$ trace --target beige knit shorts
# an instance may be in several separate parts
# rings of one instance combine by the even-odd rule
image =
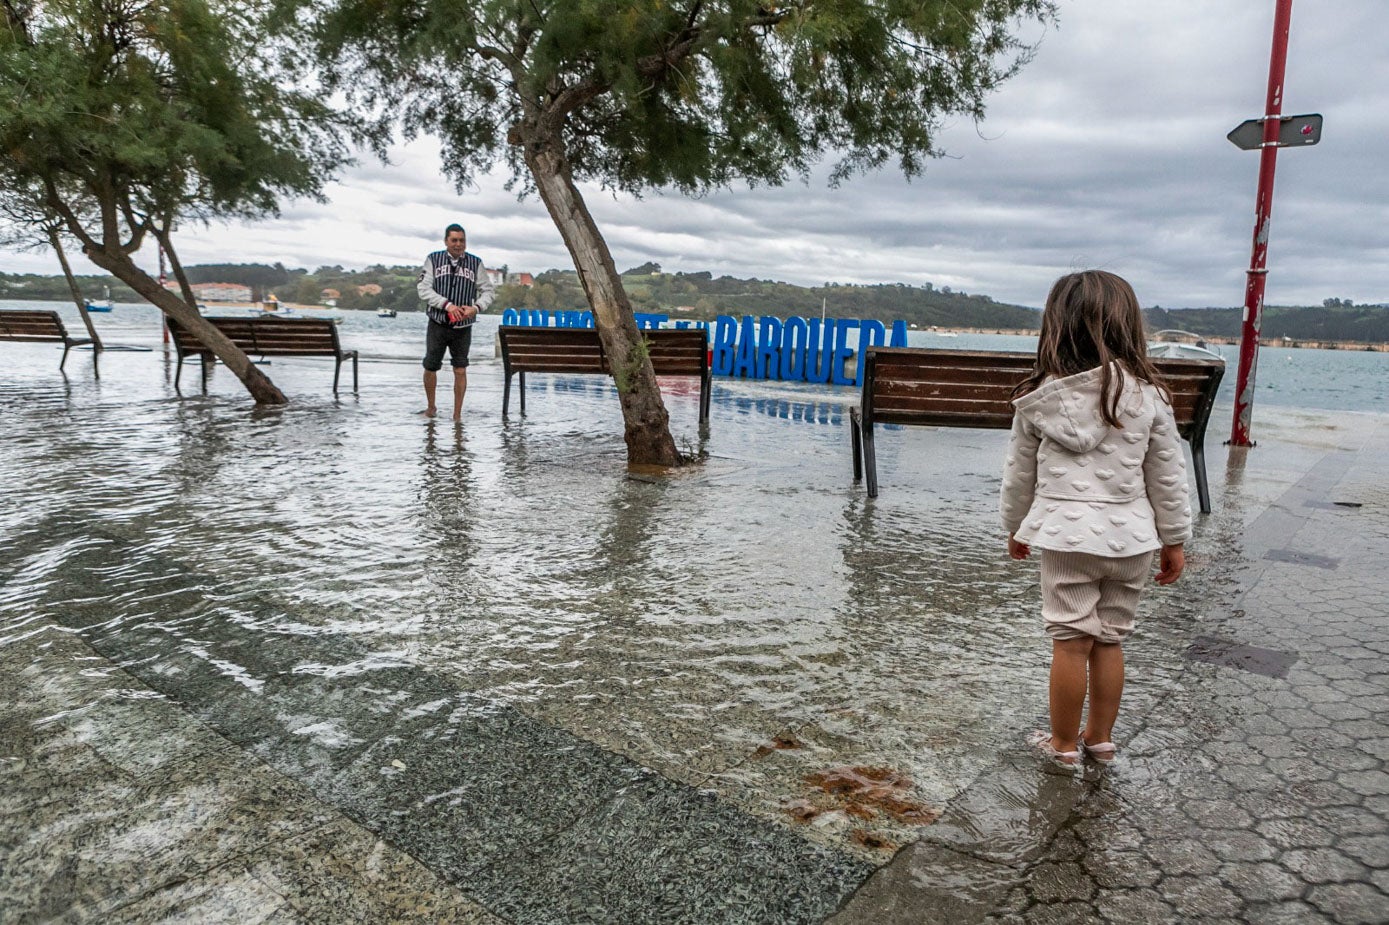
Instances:
[[[1138,599],[1147,582],[1153,560],[1152,551],[1133,556],[1113,558],[1078,552],[1041,550],[1042,610],[1047,632],[1055,641],[1089,637],[1106,644],[1120,643],[1132,633]]]

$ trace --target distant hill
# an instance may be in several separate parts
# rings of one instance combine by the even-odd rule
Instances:
[[[623,281],[635,310],[704,321],[721,314],[818,317],[822,310],[831,317],[903,320],[921,327],[940,327],[1035,330],[1041,321],[1039,310],[929,284],[914,287],[901,284],[855,285],[829,283],[815,288],[770,280],[716,276],[710,272],[664,273],[658,264],[650,263],[625,271]],[[359,270],[327,265],[312,271],[260,264],[193,265],[186,269],[191,281],[234,283],[249,286],[257,299],[273,291],[282,301],[304,304],[321,303],[324,290],[336,290],[338,308],[369,310],[384,307],[404,311],[422,310],[415,289],[417,266],[373,266]],[[1269,306],[1265,311],[1263,333],[1266,339],[1288,337],[1298,340],[1389,342],[1389,305],[1359,305],[1333,298],[1316,307]],[[532,288],[510,283],[499,288],[494,311],[510,307],[552,310],[583,310],[588,308],[574,270],[550,270],[536,276]],[[1144,310],[1151,330],[1175,328],[1218,337],[1239,337],[1242,312],[1240,308],[1153,309]],[[70,298],[63,277],[0,273],[0,299],[65,300]],[[84,293],[96,297],[108,286],[115,301],[138,301],[137,295],[111,276],[78,277]]]
[[[1356,305],[1344,300],[1329,299],[1320,307],[1265,306],[1261,334],[1264,340],[1287,337],[1296,340],[1376,343],[1389,342],[1389,305]],[[1236,338],[1241,335],[1243,308],[1162,309],[1153,307],[1145,312],[1151,330],[1174,328],[1207,335]]]
[[[636,311],[670,314],[671,318],[711,319],[719,315],[758,315],[818,317],[822,311],[829,317],[869,318],[887,321],[901,319],[923,327],[940,326],[1035,329],[1040,317],[1036,309],[996,302],[987,295],[969,294],[931,286],[913,287],[902,284],[858,285],[827,284],[820,287],[802,287],[779,281],[716,276],[709,272],[663,274],[654,264],[624,272],[623,284]],[[574,271],[551,270],[537,276],[531,289],[507,286],[499,293],[498,304],[525,308],[576,310],[587,306]]]

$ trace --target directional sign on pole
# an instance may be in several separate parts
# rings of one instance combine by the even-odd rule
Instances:
[[[1321,114],[1307,114],[1294,116],[1277,116],[1280,122],[1278,139],[1274,146],[1283,147],[1313,145],[1319,142],[1322,130],[1323,118]],[[1257,150],[1263,147],[1264,127],[1265,119],[1252,119],[1242,123],[1228,134],[1227,138],[1238,147],[1244,150]]]

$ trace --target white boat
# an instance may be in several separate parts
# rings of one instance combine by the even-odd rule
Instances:
[[[1148,356],[1155,358],[1166,358],[1216,360],[1224,362],[1224,357],[1219,353],[1209,348],[1204,338],[1199,335],[1175,329],[1156,331],[1148,345]]]
[[[113,304],[110,298],[109,287],[104,287],[104,298],[100,300],[85,299],[85,304],[88,312],[111,312],[113,308]]]
[[[393,318],[397,317],[397,311],[389,308],[379,308],[376,313],[377,317],[384,318]]]
[[[295,318],[300,317],[293,309],[281,303],[272,292],[253,313],[265,317]]]

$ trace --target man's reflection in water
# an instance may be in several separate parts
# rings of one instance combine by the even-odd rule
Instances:
[[[470,591],[477,547],[474,535],[478,501],[474,483],[474,458],[468,447],[464,428],[453,423],[431,420],[426,423],[421,456],[419,506],[420,542],[426,549],[425,579],[433,588],[426,601],[432,612],[425,619],[440,618],[450,622],[462,614],[465,607],[476,599]]]

